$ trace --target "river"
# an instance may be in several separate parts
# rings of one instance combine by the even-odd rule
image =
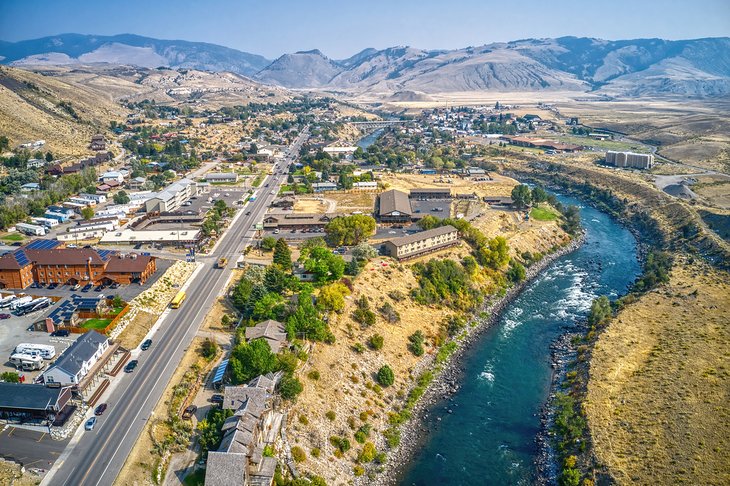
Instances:
[[[537,435],[540,430],[540,412],[549,395],[552,375],[550,346],[560,336],[574,327],[577,320],[586,316],[593,299],[601,295],[617,296],[624,293],[640,271],[635,240],[631,233],[604,213],[587,206],[581,208],[581,219],[586,232],[586,242],[578,250],[556,260],[506,308],[497,324],[485,332],[463,357],[464,376],[462,386],[448,401],[435,405],[430,411],[429,434],[401,478],[400,485],[528,485],[536,482]],[[560,196],[561,203],[581,205],[577,199]]]
[[[364,150],[365,150],[377,140],[383,133],[384,129],[378,129],[373,132],[367,135],[359,140],[356,145]]]

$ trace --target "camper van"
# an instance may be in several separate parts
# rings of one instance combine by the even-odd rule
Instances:
[[[18,306],[15,310],[16,315],[21,316],[27,314],[49,307],[51,303],[50,298],[42,297]]]
[[[56,350],[53,345],[49,345],[29,343],[21,343],[16,346],[15,351],[16,354],[25,354],[33,356],[38,356],[44,359],[51,360],[56,354]]]
[[[40,356],[35,356],[27,354],[20,353],[16,353],[11,355],[9,361],[19,370],[27,371],[40,370],[44,368],[45,364]]]
[[[15,310],[19,307],[32,301],[34,299],[30,296],[25,296],[19,298],[12,301],[9,306],[11,310]]]
[[[10,295],[5,297],[1,299],[0,300],[0,308],[2,308],[9,307],[14,300],[18,299],[18,296],[17,296],[13,294]]]

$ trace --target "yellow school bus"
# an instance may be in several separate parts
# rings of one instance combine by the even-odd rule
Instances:
[[[181,304],[182,304],[186,297],[186,293],[185,292],[181,290],[175,296],[171,302],[170,305],[171,308],[175,309],[179,308]]]

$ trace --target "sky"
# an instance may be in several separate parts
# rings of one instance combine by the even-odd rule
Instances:
[[[572,35],[614,40],[654,37],[672,39],[730,36],[730,0],[606,0],[602,1],[560,0],[359,0],[289,0],[1,0],[0,5],[0,40],[15,41],[66,33],[109,35],[129,33],[158,38],[210,42],[274,58],[284,53],[317,48],[333,59],[346,58],[368,47],[381,48],[404,45],[427,49],[450,49],[511,40]]]

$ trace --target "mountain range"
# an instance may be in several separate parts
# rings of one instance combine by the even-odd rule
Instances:
[[[720,97],[730,95],[730,38],[712,38],[689,40],[640,39],[611,41],[589,38],[565,37],[553,39],[529,39],[449,50],[427,50],[410,47],[393,47],[380,50],[369,48],[344,60],[332,60],[317,50],[285,54],[272,62],[260,56],[216,45],[196,42],[159,40],[132,35],[96,36],[65,34],[46,38],[12,43],[0,43],[1,62],[16,65],[61,64],[102,62],[153,67],[186,68],[213,71],[229,71],[247,76],[259,82],[294,89],[310,89],[390,95],[401,92],[429,94],[451,92],[488,91],[539,91],[552,90],[599,93],[614,96],[656,96],[675,95],[699,97]]]

